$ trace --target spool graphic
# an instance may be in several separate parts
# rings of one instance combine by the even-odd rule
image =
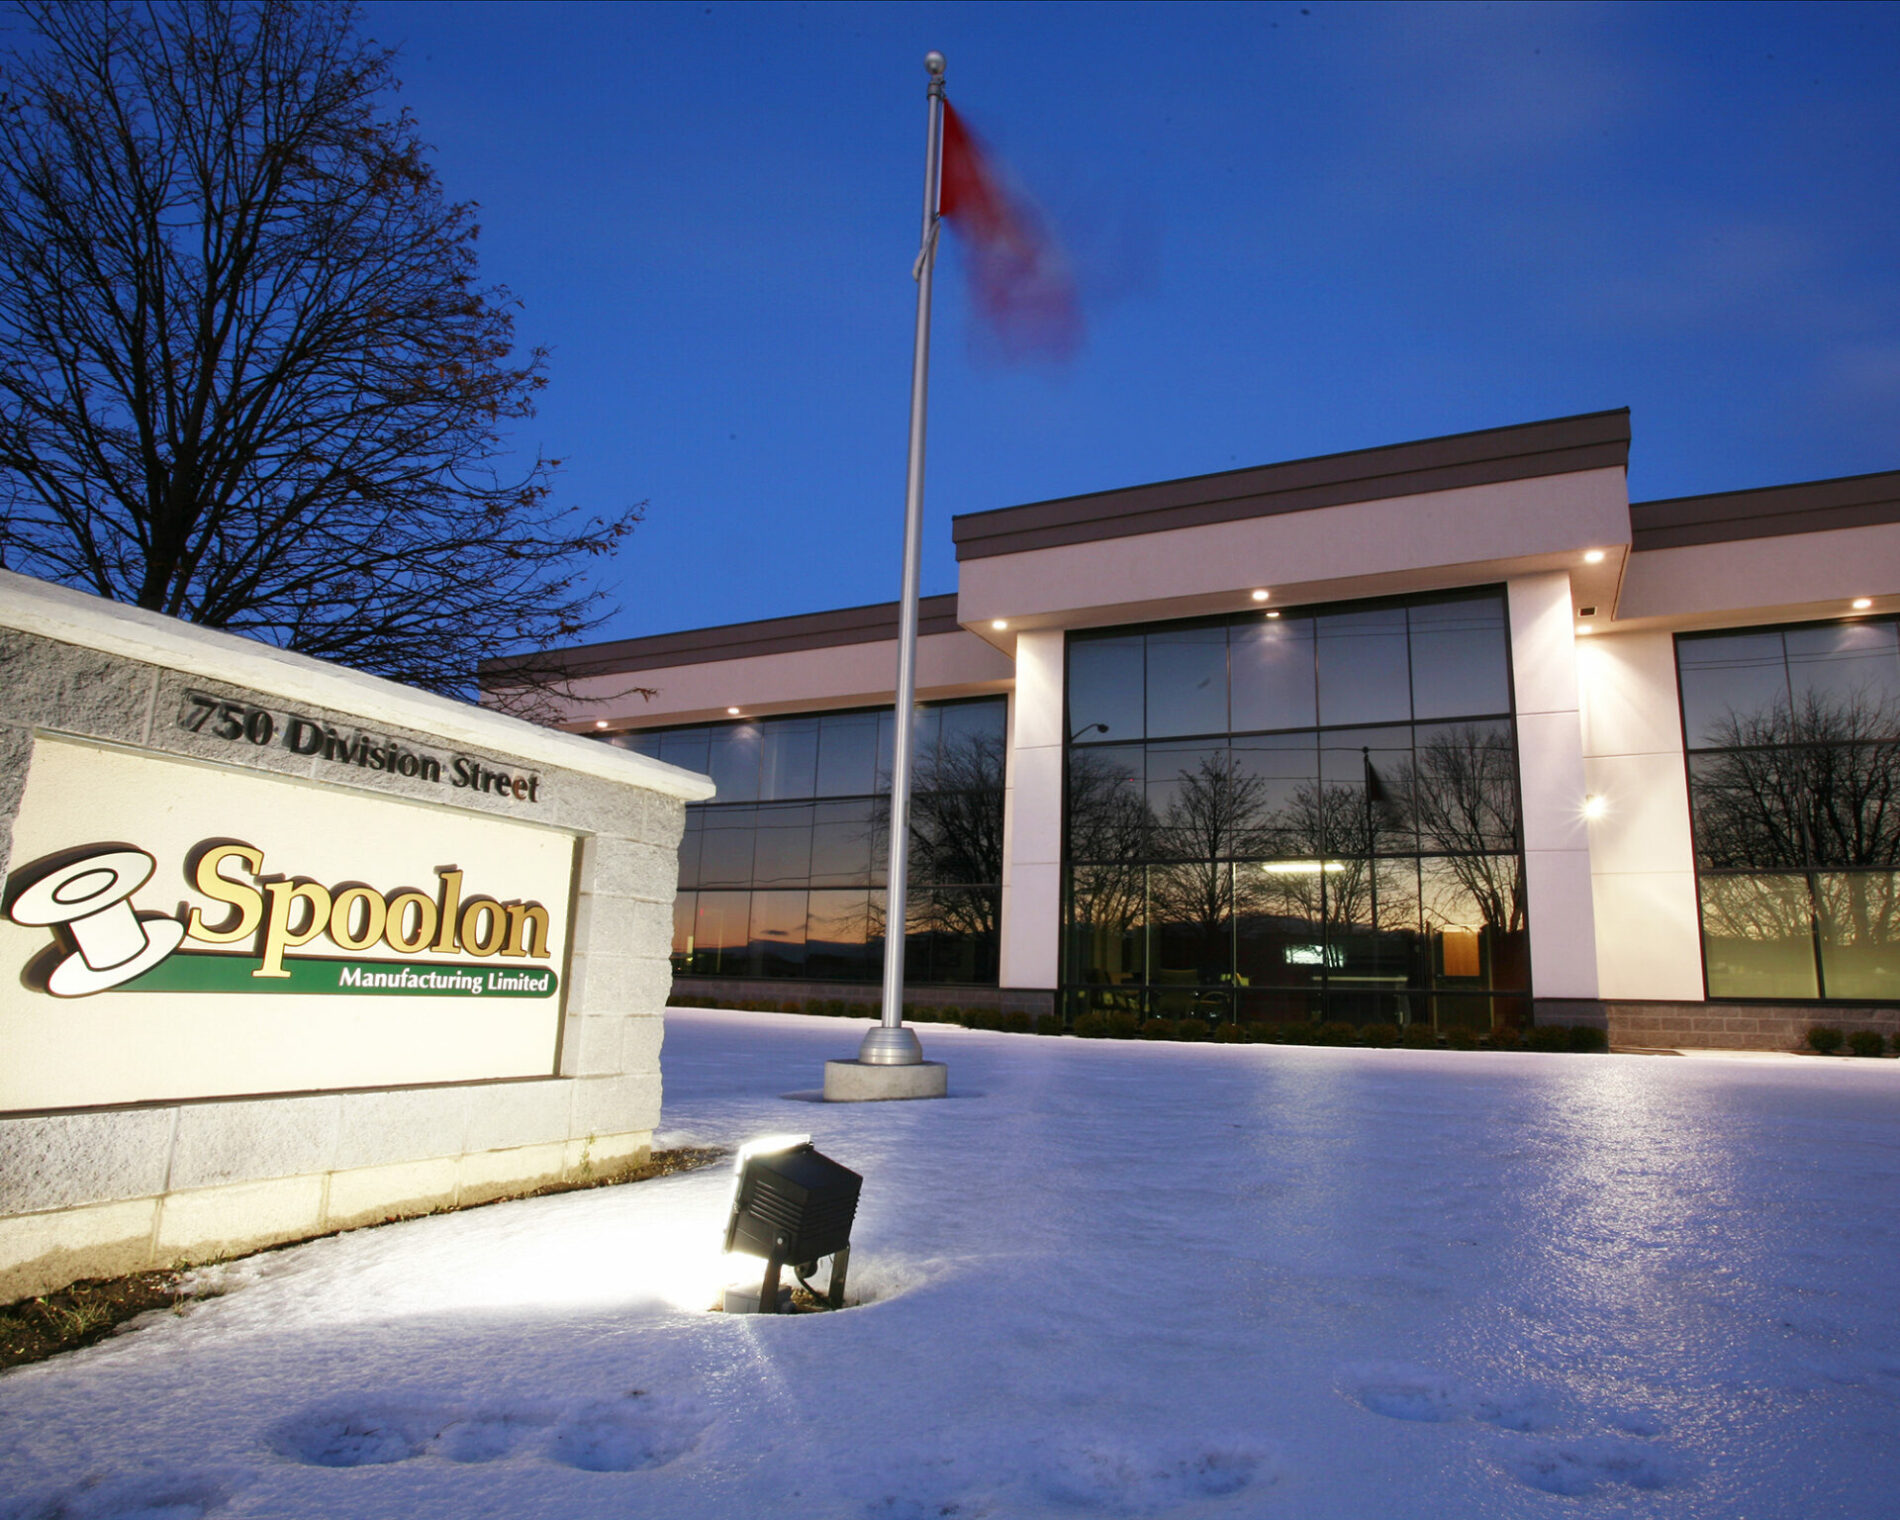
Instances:
[[[20,925],[39,927],[64,926],[77,948],[54,968],[46,983],[48,992],[61,997],[85,996],[121,985],[157,965],[176,949],[185,935],[185,924],[175,919],[155,915],[141,920],[128,899],[156,870],[155,858],[137,849],[105,850],[67,863],[20,892],[8,914]]]

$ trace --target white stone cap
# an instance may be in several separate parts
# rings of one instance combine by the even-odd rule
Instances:
[[[373,713],[375,721],[436,736],[447,743],[502,752],[518,758],[644,788],[691,802],[707,800],[715,791],[709,777],[597,741],[562,732],[263,643],[5,571],[0,571],[0,625],[66,643],[361,716]]]

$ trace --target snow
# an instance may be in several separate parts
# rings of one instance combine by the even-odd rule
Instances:
[[[33,1517],[559,1517],[1121,1517],[1888,1516],[1900,1505],[1900,1063],[1120,1044],[923,1028],[927,1054],[950,1063],[950,1100],[831,1106],[814,1101],[824,1059],[854,1052],[863,1023],[674,1010],[667,1016],[665,1143],[722,1143],[793,1129],[865,1176],[847,1312],[779,1319],[705,1313],[724,1282],[758,1278],[758,1263],[718,1255],[731,1178],[724,1168],[364,1230],[210,1269],[229,1291],[83,1352],[0,1377],[0,1518]]]

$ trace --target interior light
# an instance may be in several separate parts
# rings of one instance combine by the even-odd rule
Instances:
[[[1583,557],[1585,564],[1601,564],[1606,559],[1606,551],[1599,549],[1592,549],[1585,552]]]
[[[1008,625],[1007,620],[999,618],[991,620],[991,628],[996,631],[1003,631],[1007,629]]]
[[[1339,861],[1328,861],[1307,860],[1303,861],[1286,861],[1267,863],[1262,868],[1265,873],[1280,875],[1312,875],[1341,872],[1345,869],[1344,863]]]
[[[740,708],[736,706],[729,706],[726,710],[728,715],[735,716],[740,715]]]
[[[757,1313],[779,1312],[779,1274],[789,1264],[802,1282],[815,1271],[819,1258],[832,1257],[827,1299],[832,1308],[842,1307],[851,1231],[862,1185],[862,1176],[817,1152],[807,1136],[773,1136],[742,1145],[736,1159],[733,1195],[724,1248],[766,1258],[765,1272],[757,1300]],[[728,1307],[749,1306],[749,1295],[728,1294]]]
[[[1270,591],[1262,589],[1256,589],[1251,594],[1252,600],[1256,602],[1264,602],[1270,599]]]
[[[1276,610],[1269,610],[1266,614],[1267,619],[1278,619],[1281,615],[1280,611]]]
[[[1584,800],[1582,808],[1582,814],[1585,819],[1593,821],[1604,817],[1608,810],[1607,801],[1602,795],[1588,795]]]
[[[1867,597],[1861,597],[1853,600],[1851,604],[1854,610],[1867,610],[1871,608],[1872,604],[1872,599]]]
[[[1576,628],[1577,635],[1589,635],[1593,633],[1593,625],[1586,623],[1579,623]]]

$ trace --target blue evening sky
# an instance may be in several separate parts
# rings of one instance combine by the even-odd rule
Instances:
[[[559,497],[592,508],[646,500],[648,519],[601,580],[621,610],[597,637],[622,637],[885,600],[897,596],[925,110],[923,53],[946,52],[951,98],[1062,230],[1080,278],[1089,334],[1072,363],[1011,368],[974,333],[951,247],[937,286],[923,591],[953,589],[952,513],[1625,405],[1632,409],[1631,497],[1640,500],[1900,468],[1900,7],[1886,4],[746,4],[376,3],[365,6],[365,30],[403,49],[398,71],[449,194],[482,203],[483,273],[520,297],[519,337],[550,348],[550,386],[517,440],[565,460]]]

